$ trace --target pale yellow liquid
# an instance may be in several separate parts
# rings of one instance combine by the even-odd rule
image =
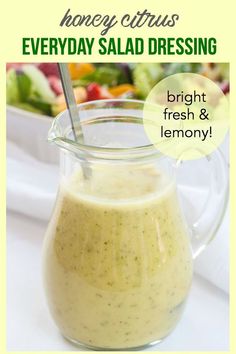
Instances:
[[[85,181],[80,173],[75,174],[70,180],[62,183],[44,246],[44,267],[46,290],[50,309],[55,321],[63,334],[70,339],[93,347],[104,348],[127,348],[136,347],[160,340],[170,333],[177,323],[183,310],[184,303],[190,287],[192,274],[192,262],[188,235],[178,203],[174,184],[161,173],[148,169],[142,171],[126,169],[118,173],[105,169],[93,171],[92,177]]]

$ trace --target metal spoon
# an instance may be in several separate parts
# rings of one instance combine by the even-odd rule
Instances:
[[[81,125],[79,113],[72,86],[72,84],[69,72],[67,63],[58,63],[58,66],[64,93],[71,123],[72,129],[73,134],[75,141],[80,141],[78,142],[84,143],[84,137]],[[82,164],[82,168],[85,179],[91,176],[91,169],[88,165]]]

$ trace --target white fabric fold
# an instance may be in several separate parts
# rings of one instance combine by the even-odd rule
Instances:
[[[15,145],[14,143],[8,142],[7,147],[7,205],[8,209],[39,219],[48,221],[50,217],[58,185],[59,177],[59,167],[52,164],[48,164],[38,161]]]

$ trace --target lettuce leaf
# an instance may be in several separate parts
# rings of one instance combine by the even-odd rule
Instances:
[[[8,70],[6,77],[6,96],[7,104],[11,104],[14,105],[14,103],[20,102],[20,96],[17,79],[17,75],[15,69],[11,68],[13,69]]]
[[[140,63],[135,66],[133,73],[133,77],[134,83],[137,89],[139,97],[145,99],[147,96],[151,90],[158,82],[164,78],[164,70],[161,64],[159,63]]]
[[[21,71],[17,72],[17,82],[19,91],[20,99],[21,102],[25,102],[28,98],[30,95],[32,87],[32,83],[28,76],[26,75]]]
[[[97,66],[96,70],[90,74],[84,76],[82,79],[73,81],[73,86],[85,86],[93,82],[95,82],[101,85],[111,86],[115,86],[124,83],[128,82],[128,80],[125,74],[124,70],[123,70],[114,64],[109,64],[105,66],[103,65]]]

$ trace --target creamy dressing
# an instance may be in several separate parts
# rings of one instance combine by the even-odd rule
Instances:
[[[175,186],[163,173],[148,167],[142,171],[128,168],[121,171],[101,169],[93,170],[92,177],[88,180],[84,180],[81,173],[77,173],[61,184],[55,209],[48,231],[44,247],[45,284],[51,312],[58,326],[64,335],[73,340],[93,347],[108,348],[129,348],[141,346],[164,338],[176,325],[182,312],[185,300],[190,287],[192,274],[192,260],[187,230],[183,220],[176,193]]]

